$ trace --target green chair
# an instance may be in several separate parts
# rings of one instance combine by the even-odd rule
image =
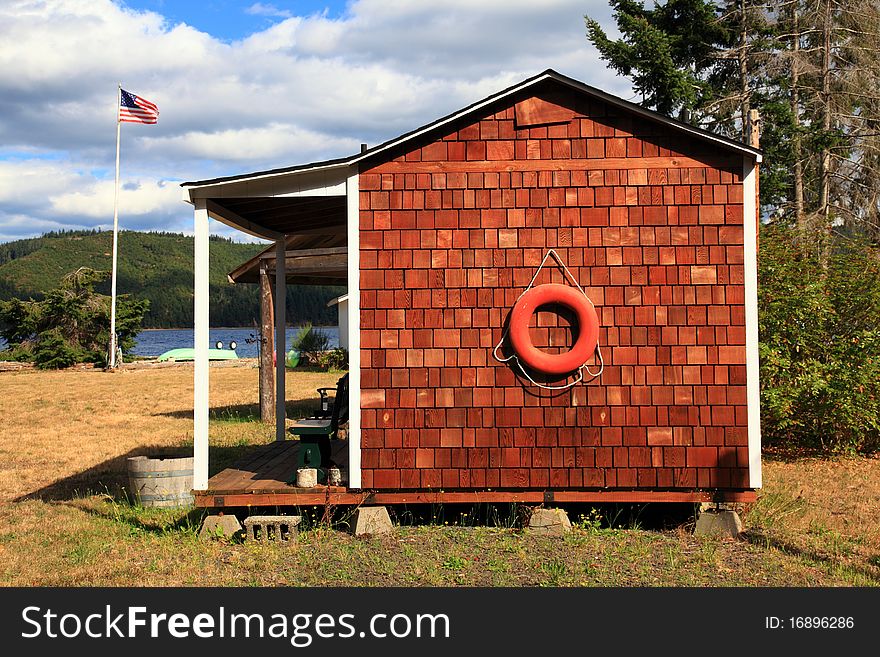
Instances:
[[[337,381],[336,392],[329,418],[320,411],[314,416],[297,421],[288,429],[291,434],[299,437],[301,447],[298,451],[297,468],[304,467],[313,467],[318,469],[318,483],[325,483],[327,478],[327,470],[331,465],[331,445],[330,441],[337,438],[338,430],[348,419],[348,388],[349,374],[347,373]]]

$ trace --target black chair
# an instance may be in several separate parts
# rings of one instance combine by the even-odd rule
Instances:
[[[330,441],[337,438],[339,427],[348,422],[348,388],[349,374],[345,373],[337,382],[335,398],[330,409],[330,417],[323,417],[319,414],[298,421],[287,430],[299,438],[302,444],[298,461],[298,467],[314,467],[326,470],[331,464],[331,452]]]
[[[328,418],[332,417],[333,407],[334,409],[335,397],[330,397],[330,392],[337,393],[337,387],[323,387],[316,390],[320,396],[320,402],[318,410],[315,413],[315,418]]]

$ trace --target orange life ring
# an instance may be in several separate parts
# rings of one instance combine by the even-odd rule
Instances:
[[[597,314],[592,304],[578,289],[564,284],[543,284],[530,289],[522,295],[511,312],[509,332],[512,347],[520,361],[536,371],[554,375],[560,375],[572,373],[584,365],[593,353],[598,343],[599,323]],[[576,312],[579,332],[578,338],[573,346],[568,352],[557,354],[550,354],[536,348],[532,343],[529,333],[529,326],[531,317],[539,307],[547,304],[559,304]]]

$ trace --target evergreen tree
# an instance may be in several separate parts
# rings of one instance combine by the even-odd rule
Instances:
[[[676,113],[685,121],[690,120],[692,111],[699,108],[714,97],[714,91],[708,81],[709,75],[719,66],[718,47],[730,41],[731,33],[718,21],[715,3],[708,0],[669,0],[664,4],[648,10],[640,0],[610,0],[617,26],[623,38],[612,41],[596,20],[585,16],[588,38],[611,67],[632,79],[634,89],[642,95],[642,104],[668,115]]]
[[[65,367],[79,362],[106,363],[110,321],[110,298],[95,292],[94,286],[108,277],[109,273],[83,267],[65,276],[59,287],[49,293],[40,301],[14,299],[0,303],[0,334],[6,341],[13,356],[19,360],[32,360],[40,368],[54,368]],[[132,300],[125,294],[117,297],[116,327],[120,346],[124,354],[134,348],[134,338],[140,330],[141,322],[149,306],[148,300]]]
[[[621,39],[610,40],[596,21],[587,17],[587,36],[611,67],[632,79],[644,105],[747,142],[750,109],[757,109],[761,117],[761,148],[767,153],[761,168],[761,205],[765,216],[799,226],[801,248],[823,250],[827,261],[831,231],[842,226],[847,234],[863,234],[880,243],[880,81],[880,7],[875,0],[720,0],[670,0],[649,10],[641,0],[611,0]]]

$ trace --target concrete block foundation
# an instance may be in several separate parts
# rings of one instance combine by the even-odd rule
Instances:
[[[255,516],[245,518],[244,524],[246,541],[270,542],[294,544],[298,533],[298,526],[302,520],[302,516]]]
[[[386,506],[376,506],[374,507],[360,507],[355,511],[355,515],[353,521],[353,534],[357,536],[389,533],[394,530]]]
[[[707,509],[701,511],[695,527],[694,534],[697,536],[734,539],[739,537],[743,530],[741,519],[736,511],[723,509],[718,510],[712,509]]]
[[[566,512],[561,508],[549,509],[538,508],[533,510],[529,520],[529,530],[535,535],[561,536],[571,531],[571,524]]]
[[[228,539],[243,537],[243,528],[241,524],[234,515],[219,514],[206,516],[199,532],[199,538],[203,540],[220,537],[224,537]]]

